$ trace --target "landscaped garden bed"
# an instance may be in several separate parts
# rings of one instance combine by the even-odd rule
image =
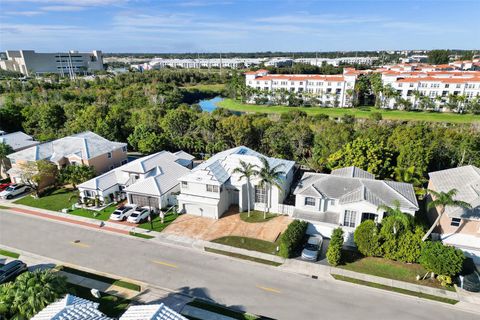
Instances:
[[[253,223],[258,223],[265,222],[274,218],[278,216],[277,214],[267,213],[266,216],[266,220],[264,217],[264,212],[255,210],[254,210],[250,212],[250,217],[248,216],[248,212],[241,212],[240,215],[241,220],[246,222]]]

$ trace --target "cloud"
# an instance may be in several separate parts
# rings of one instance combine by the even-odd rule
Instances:
[[[63,12],[78,11],[84,10],[86,8],[81,6],[63,5],[52,5],[50,6],[45,6],[41,7],[41,10],[44,11]]]
[[[373,16],[352,16],[330,15],[311,15],[307,13],[303,12],[298,12],[294,15],[282,15],[258,18],[254,20],[258,22],[277,24],[283,24],[287,23],[294,24],[328,24],[330,25],[347,24],[376,23],[377,22],[385,21],[387,19]]]
[[[9,11],[5,12],[6,15],[10,15],[25,16],[29,17],[39,15],[44,13],[40,11]]]

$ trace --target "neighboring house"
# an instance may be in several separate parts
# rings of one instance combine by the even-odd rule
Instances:
[[[480,168],[471,165],[428,173],[430,178],[428,189],[440,192],[447,192],[453,189],[457,189],[457,194],[454,199],[469,203],[472,208],[466,209],[455,207],[447,206],[438,226],[434,231],[439,234],[441,240],[446,244],[453,245],[464,251],[466,255],[472,257],[477,264],[480,264]],[[429,218],[432,223],[438,216],[438,210],[429,210]]]
[[[120,318],[119,320],[189,320],[175,311],[165,305],[166,304],[161,303],[161,304],[148,305],[144,305],[130,306]]]
[[[20,131],[11,133],[7,133],[3,131],[0,131],[0,142],[9,145],[13,150],[15,152],[22,150],[35,145],[39,144],[39,142],[34,140],[31,136],[24,133]],[[11,164],[9,158],[4,159],[0,169],[0,178],[7,178],[8,176],[7,172],[11,168]]]
[[[261,162],[259,157],[264,157],[259,153],[244,146],[240,146],[216,154],[195,168],[188,174],[180,178],[181,186],[181,193],[178,197],[179,210],[186,213],[218,219],[233,205],[238,205],[240,211],[247,211],[247,183],[246,179],[239,180],[240,174],[233,173],[234,169],[240,167],[240,160],[256,165],[260,168]],[[274,186],[268,196],[268,208],[270,212],[279,213],[283,202],[289,192],[294,173],[294,162],[286,160],[266,157],[272,167],[281,164],[280,170],[285,173],[281,178],[281,189]],[[266,189],[258,187],[259,177],[252,177],[250,189],[250,209],[263,210],[265,205]]]
[[[110,141],[90,131],[80,133],[49,142],[44,143],[7,155],[11,162],[12,167],[8,172],[12,182],[17,183],[22,181],[22,165],[40,160],[47,160],[57,165],[59,169],[69,165],[87,165],[93,167],[98,175],[119,166],[127,163],[127,144],[123,143]],[[52,181],[42,181],[40,188],[50,185]]]
[[[137,159],[113,170],[78,185],[81,199],[85,200],[85,198],[94,199],[98,197],[103,203],[107,203],[119,198],[127,198],[129,204],[134,204],[138,206],[149,206],[155,209],[165,208],[167,206],[176,204],[176,195],[180,191],[178,179],[191,171],[187,167],[191,165],[193,157],[184,151],[173,154],[167,151],[162,151],[157,153]]]
[[[400,204],[400,210],[413,216],[419,208],[412,184],[390,181],[376,180],[373,174],[355,167],[347,167],[333,170],[331,174],[309,173],[304,173],[294,192],[295,198],[295,206],[293,217],[310,222],[308,233],[319,233],[323,236],[330,237],[332,230],[340,226],[344,230],[347,243],[353,244],[353,231],[363,220],[370,219],[380,223],[384,216],[384,211],[378,210],[378,206],[383,204],[393,207],[397,200]]]
[[[67,294],[64,298],[56,302],[50,304],[32,318],[31,320],[55,320],[59,319],[80,320],[112,320],[98,310],[99,304],[98,303],[69,294]]]
[[[194,164],[193,161],[195,158],[195,157],[182,150],[176,152],[173,154],[179,158],[178,163],[179,163],[185,167],[192,169]]]

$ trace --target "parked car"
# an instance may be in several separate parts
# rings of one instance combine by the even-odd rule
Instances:
[[[0,184],[0,191],[4,191],[5,189],[11,185],[13,184],[11,183],[4,183]]]
[[[313,261],[317,261],[318,260],[319,252],[321,248],[323,242],[323,238],[322,237],[314,236],[310,236],[301,254],[301,258],[305,260]]]
[[[147,208],[142,207],[140,208],[135,209],[127,219],[127,222],[134,223],[141,223],[141,222],[146,220],[150,214],[150,210]]]
[[[13,184],[9,186],[4,190],[5,191],[0,192],[0,198],[9,199],[10,199],[25,192],[30,191],[30,187],[20,184]]]
[[[125,205],[118,208],[110,215],[110,218],[111,220],[120,221],[126,220],[135,210],[136,206],[129,205]]]
[[[24,272],[28,270],[27,265],[23,262],[19,260],[15,260],[6,264],[2,267],[0,269],[0,284],[2,284],[14,279],[19,275]]]

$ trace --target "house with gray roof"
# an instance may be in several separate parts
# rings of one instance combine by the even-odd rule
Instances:
[[[247,181],[240,178],[239,174],[233,171],[240,166],[240,160],[258,167],[263,166],[260,159],[263,155],[245,146],[239,146],[216,154],[197,166],[189,173],[180,178],[181,186],[181,192],[178,198],[179,210],[185,213],[218,219],[232,206],[238,206],[240,212],[247,210],[248,199],[247,192]],[[250,209],[263,210],[267,205],[267,210],[274,213],[279,213],[284,200],[289,193],[294,173],[295,161],[266,157],[271,167],[280,165],[280,170],[284,172],[281,176],[281,189],[274,186],[267,191],[259,186],[259,178],[254,176],[251,180],[250,191]]]
[[[148,206],[154,209],[164,208],[170,205],[176,204],[176,194],[180,191],[178,179],[191,171],[187,167],[191,162],[191,155],[184,153],[173,153],[166,151],[162,151],[157,153],[137,159],[126,164],[78,185],[80,195],[83,200],[99,198],[101,202],[106,203],[122,198],[127,199],[129,204],[133,204],[139,206]]]
[[[36,145],[8,155],[12,165],[8,173],[13,183],[21,182],[22,178],[22,165],[31,162],[42,160],[47,160],[57,165],[59,169],[69,165],[83,165],[92,166],[95,170],[97,174],[101,174],[121,165],[127,163],[127,144],[123,143],[110,141],[90,131],[87,131],[51,141]],[[44,182],[43,185],[48,185],[48,182]]]
[[[308,233],[313,234],[318,233],[323,236],[330,237],[332,230],[340,226],[345,232],[347,242],[353,243],[353,231],[363,220],[370,219],[380,223],[384,216],[384,211],[377,208],[381,205],[393,206],[398,202],[402,211],[414,216],[419,207],[412,184],[383,180],[376,180],[374,175],[357,167],[348,167],[334,170],[329,174],[305,172],[294,190],[295,200],[295,208],[292,217],[310,222]]]
[[[480,168],[470,165],[460,167],[433,172],[429,173],[429,182],[428,189],[440,192],[447,192],[453,189],[457,189],[457,193],[454,199],[466,202],[471,205],[471,209],[466,209],[458,207],[447,206],[443,215],[440,220],[439,225],[434,231],[443,242],[454,246],[462,250],[468,256],[472,257],[477,264],[480,264]],[[431,223],[435,221],[438,216],[439,209],[429,210],[428,216]]]
[[[25,133],[20,131],[11,133],[7,133],[0,130],[0,144],[4,143],[12,148],[13,152],[16,152],[38,144],[40,143],[34,140],[32,136],[28,135]],[[0,164],[0,178],[7,178],[8,176],[7,172],[11,167],[10,159],[6,158]]]
[[[68,293],[65,297],[58,301],[50,304],[34,316],[31,320],[59,320],[63,319],[76,320],[113,320],[98,310],[99,304],[98,303],[69,294]]]

